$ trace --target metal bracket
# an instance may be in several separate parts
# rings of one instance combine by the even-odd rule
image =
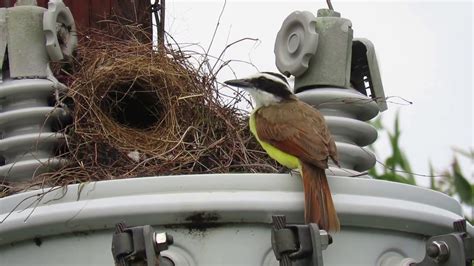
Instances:
[[[8,39],[7,20],[7,9],[5,8],[0,8],[0,83],[3,82],[4,77],[3,68],[4,62],[7,57],[7,49],[6,51]]]
[[[44,12],[43,21],[43,29],[46,41],[46,49],[51,60],[52,61],[68,60],[72,58],[73,52],[77,46],[78,40],[76,28],[73,16],[68,7],[64,4],[62,0],[50,0],[48,3],[48,10]]]
[[[154,0],[154,2],[151,6],[151,12],[153,13],[155,20],[156,26],[157,32],[156,30],[157,36],[157,42],[159,46],[160,47],[164,47],[165,31],[165,0]]]
[[[135,227],[128,227],[123,223],[116,224],[116,230],[113,236],[112,243],[112,252],[116,265],[123,266],[139,265],[156,266],[154,265],[168,266],[175,265],[160,256],[160,252],[168,249],[168,246],[173,244],[173,240],[172,236],[166,233],[156,233],[150,225],[139,226]]]
[[[431,237],[426,244],[426,254],[424,259],[418,263],[411,264],[411,266],[434,266],[438,265],[449,266],[453,266],[472,265],[474,257],[474,239],[466,233],[466,220],[464,219],[453,223],[453,225],[455,232],[448,234]]]
[[[300,225],[286,225],[286,217],[282,215],[272,216],[274,228],[272,230],[272,247],[276,257],[280,262],[280,266],[323,266],[323,262],[322,251],[326,249],[332,242],[331,236],[324,230],[320,230],[316,224]]]
[[[375,100],[378,105],[381,112],[388,109],[384,91],[374,46],[371,41],[363,38],[355,39],[352,42],[351,78],[351,83],[354,88],[355,89],[365,95],[370,97]]]

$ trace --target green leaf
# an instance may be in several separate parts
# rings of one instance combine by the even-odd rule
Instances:
[[[390,173],[385,173],[387,174],[383,174],[379,176],[378,175],[378,179],[390,181],[394,181],[393,175]]]
[[[381,116],[378,116],[378,117],[370,122],[372,126],[378,130],[384,130],[384,127],[382,123],[382,119]]]
[[[401,136],[400,119],[398,111],[395,118],[393,132],[386,130],[380,117],[371,121],[371,123],[376,129],[385,131],[388,137],[392,153],[389,157],[385,158],[384,162],[385,166],[381,169],[371,168],[368,173],[375,178],[390,181],[416,185],[416,181],[410,165],[409,160],[404,152],[400,143]],[[451,170],[444,170],[439,177],[435,177],[435,170],[431,162],[429,163],[430,179],[430,188],[451,195],[458,195],[462,202],[470,205],[474,205],[474,184],[470,184],[464,176],[455,157]],[[452,148],[455,154],[469,158],[474,159],[474,149],[470,148],[466,149]]]
[[[408,184],[413,185],[414,185],[411,181],[403,176],[399,175],[395,173],[396,174],[391,173],[387,173],[382,175],[381,175],[379,179],[395,182]]]
[[[416,183],[414,175],[413,175],[411,167],[408,160],[405,158],[407,158],[404,152],[400,150],[400,165],[408,179],[410,179],[413,184],[415,184]]]
[[[463,175],[460,169],[459,162],[458,164],[457,158],[454,158],[454,163],[453,161],[452,167],[454,178],[454,186],[462,202],[473,205],[474,204],[473,199],[472,191],[472,187]]]
[[[471,185],[471,200],[469,204],[470,206],[474,208],[474,185]],[[473,218],[474,220],[474,217]]]
[[[371,168],[368,171],[368,175],[373,177],[377,179],[379,179],[378,177],[379,175],[377,171],[375,166]]]
[[[395,117],[394,126],[394,131],[396,137],[397,135],[397,138],[400,134],[399,119],[399,114],[398,110]]]
[[[394,174],[396,169],[395,170],[396,166],[395,161],[393,157],[388,157],[385,161],[385,171],[383,172],[387,173],[391,173]]]
[[[434,175],[434,169],[431,161],[429,161],[429,167],[430,183],[430,187],[432,190],[436,190],[439,191],[439,190],[436,185],[436,181]]]
[[[458,148],[454,147],[456,148],[452,148],[454,152],[459,154],[467,158],[474,160],[474,149],[472,148],[471,148],[468,150],[464,150],[460,148]]]

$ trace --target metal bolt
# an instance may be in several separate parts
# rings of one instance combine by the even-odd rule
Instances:
[[[174,240],[172,236],[167,233],[163,232],[164,233],[155,233],[155,240],[157,244],[165,244],[172,245],[174,242]]]
[[[173,239],[172,235],[170,235],[166,233],[167,239],[167,243],[168,245],[172,245],[174,243],[174,239]]]
[[[169,245],[172,245],[174,242],[174,240],[172,236],[164,232],[162,233],[157,233],[155,232],[154,234],[155,250],[158,252],[165,250],[167,250]]]
[[[332,237],[327,231],[323,230],[319,230],[320,235],[321,237],[321,241],[322,249],[325,250],[333,241]]]
[[[328,245],[331,245],[333,243],[333,239],[331,235],[329,233],[328,236]]]
[[[426,251],[427,255],[432,258],[435,262],[442,262],[446,261],[449,257],[449,248],[447,244],[443,241],[434,241],[427,247]]]
[[[156,244],[165,244],[167,242],[167,238],[166,233],[155,233],[154,237]]]
[[[426,251],[428,256],[432,258],[436,258],[439,254],[439,249],[436,245],[432,244],[429,246],[428,246]]]

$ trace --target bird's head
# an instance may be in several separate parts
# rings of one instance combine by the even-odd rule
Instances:
[[[283,75],[277,73],[269,72],[260,72],[249,77],[241,79],[229,80],[224,82],[225,84],[242,88],[249,92],[254,100],[257,108],[262,106],[266,106],[278,103],[284,100],[289,100],[295,98],[286,79]]]

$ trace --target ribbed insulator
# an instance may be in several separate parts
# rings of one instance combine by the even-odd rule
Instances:
[[[64,109],[52,107],[48,105],[48,100],[54,93],[56,89],[62,90],[66,88],[62,84],[45,79],[7,79],[0,83],[0,155],[3,159],[0,168],[0,177],[5,180],[17,182],[30,179],[35,176],[58,167],[64,162],[60,159],[54,157],[58,145],[62,143],[64,139],[64,135],[54,132],[57,123],[67,117]]]
[[[379,113],[378,105],[370,98],[353,89],[329,88],[316,88],[303,91],[296,94],[300,99],[313,106],[323,113],[329,128],[336,141],[340,166],[346,170],[331,168],[335,175],[350,175],[352,170],[359,172],[366,171],[375,165],[376,159],[375,155],[370,151],[364,147],[373,143],[377,138],[377,130],[365,121],[372,119]]]

